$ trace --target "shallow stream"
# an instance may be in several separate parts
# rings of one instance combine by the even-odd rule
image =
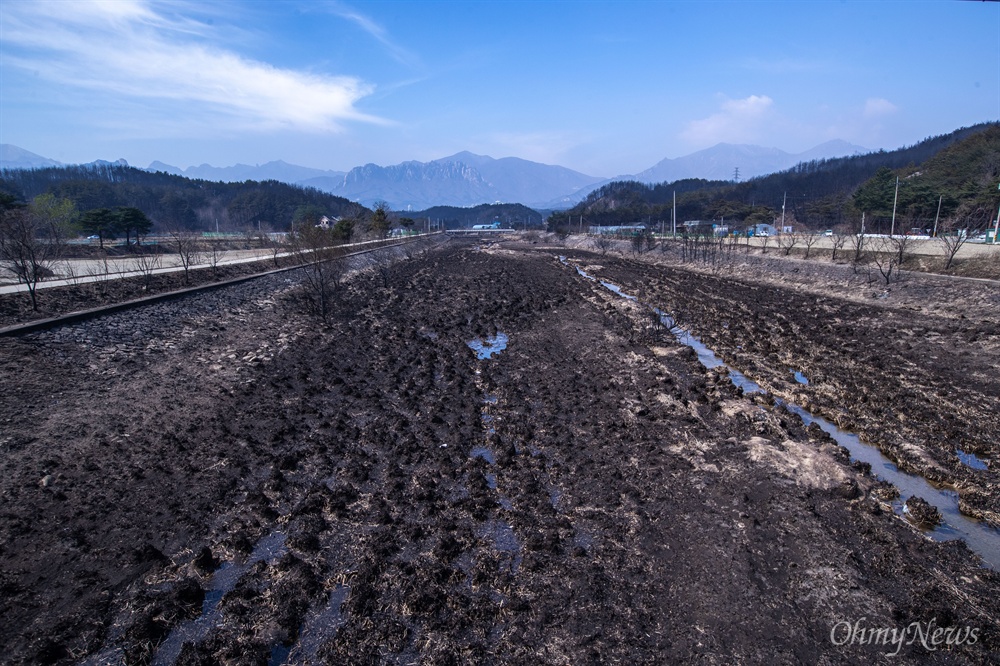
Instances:
[[[934,529],[923,531],[936,540],[943,541],[961,539],[980,556],[987,567],[1000,571],[1000,531],[959,511],[958,492],[936,487],[923,477],[903,472],[874,446],[865,443],[855,434],[844,431],[824,418],[814,415],[797,405],[776,398],[775,403],[799,417],[806,426],[814,423],[850,452],[851,460],[868,463],[875,476],[894,485],[901,496],[892,504],[897,514],[903,515],[903,507],[907,499],[914,496],[922,498],[939,510],[942,517],[942,523]],[[729,366],[695,336],[675,324],[669,314],[653,307],[660,320],[680,342],[695,350],[700,363],[708,369],[726,368],[731,382],[745,393],[766,393],[759,385]],[[596,281],[617,295],[636,302],[636,297],[624,293],[619,286],[593,277],[578,266],[573,266],[579,275],[591,281]],[[974,469],[985,470],[987,465],[974,455],[958,451],[957,454],[964,464]],[[796,382],[804,385],[810,382],[801,372],[792,370]],[[571,266],[564,255],[559,259],[563,264]]]

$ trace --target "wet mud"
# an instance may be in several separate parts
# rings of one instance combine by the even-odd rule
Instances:
[[[655,313],[582,277],[553,253],[451,243],[395,263],[386,274],[356,274],[338,291],[335,317],[324,326],[298,312],[292,283],[229,289],[128,316],[147,344],[113,348],[99,328],[120,325],[120,314],[93,322],[79,336],[0,339],[0,498],[0,649],[9,663],[476,664],[723,663],[987,663],[1000,646],[998,576],[959,541],[937,542],[891,508],[891,491],[817,427],[807,427],[764,395],[746,394],[658,323]],[[812,354],[781,354],[771,376],[769,348],[733,364],[777,396],[803,391],[820,407],[832,372]],[[859,621],[868,627],[974,627],[975,637],[927,648],[918,641],[900,646],[841,640],[838,627]],[[679,278],[622,260],[593,273],[671,312],[680,304]],[[953,445],[993,466],[996,453],[956,418]],[[712,333],[722,296],[692,330],[730,363],[730,351]],[[959,473],[983,473],[955,459]],[[596,255],[570,257],[598,265]],[[798,384],[789,367],[810,379]],[[863,354],[868,346],[846,335]]]
[[[610,258],[601,274],[673,314],[734,368],[744,372],[771,393],[823,417],[880,449],[899,468],[958,492],[963,512],[1000,528],[1000,382],[996,379],[1000,362],[1000,295],[990,283],[943,284],[936,276],[909,275],[909,283],[893,285],[899,296],[884,290],[865,303],[816,290],[780,288],[781,275],[769,275],[767,279],[739,278]],[[798,279],[796,264],[789,265],[789,281]]]

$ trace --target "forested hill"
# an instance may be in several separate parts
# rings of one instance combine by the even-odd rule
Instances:
[[[537,211],[520,204],[482,204],[472,207],[436,206],[422,211],[405,213],[405,215],[418,220],[428,220],[442,225],[446,229],[467,228],[480,224],[488,224],[498,221],[506,228],[539,227],[542,223],[543,215]]]
[[[366,208],[349,200],[313,189],[273,181],[230,183],[196,180],[160,172],[153,173],[120,164],[97,163],[92,165],[0,171],[0,189],[26,201],[45,193],[72,200],[80,213],[93,209],[123,206],[139,208],[154,222],[154,229],[221,230],[267,229],[287,231],[296,216],[307,210],[332,217],[357,217],[369,213]]]
[[[925,140],[907,148],[803,163],[789,170],[739,183],[720,181],[689,180],[652,186],[630,181],[611,183],[593,192],[575,208],[549,217],[551,228],[569,225],[571,218],[583,215],[586,224],[617,224],[671,220],[674,192],[677,200],[677,220],[728,220],[738,223],[772,222],[779,215],[784,200],[787,218],[814,228],[829,228],[848,221],[861,212],[854,195],[878,174],[881,183],[890,173],[894,191],[896,175],[922,186],[906,190],[909,197],[899,211],[914,218],[934,217],[939,199],[943,195],[942,215],[951,215],[970,199],[985,200],[996,195],[998,154],[997,143],[1000,138],[1000,123],[985,123]],[[983,186],[992,181],[992,190]],[[884,198],[880,188],[878,196]]]

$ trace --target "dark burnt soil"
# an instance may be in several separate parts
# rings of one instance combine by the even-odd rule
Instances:
[[[95,348],[127,313],[104,317],[80,340],[41,335],[0,340],[2,455],[0,482],[0,651],[9,663],[428,663],[594,664],[601,663],[986,663],[1000,646],[1000,580],[959,543],[935,543],[882,507],[878,485],[817,429],[804,430],[760,398],[744,398],[632,304],[579,277],[550,253],[484,250],[453,243],[380,274],[359,274],[340,290],[336,319],[325,327],[297,313],[285,282],[274,282],[270,296],[246,285],[159,305],[145,323],[137,310],[126,320],[156,339],[144,347]],[[914,624],[976,629],[976,640],[929,650],[920,645],[884,646],[840,641],[838,622],[901,629]],[[479,360],[466,342],[497,333],[510,336],[506,350]],[[623,276],[645,276],[643,268],[622,265]]]
[[[280,258],[276,261],[270,260],[241,264],[220,265],[215,268],[192,269],[186,279],[183,272],[175,272],[152,275],[147,279],[142,276],[39,289],[37,293],[38,310],[33,310],[29,293],[0,294],[0,328],[21,323],[62,315],[79,310],[114,304],[153,295],[254,274],[291,264],[290,258]]]
[[[590,261],[603,267],[594,273],[621,285],[646,301],[678,316],[679,321],[729,363],[773,393],[825,417],[875,445],[903,469],[959,490],[962,511],[1000,526],[1000,294],[992,283],[948,282],[941,277],[910,275],[904,284],[893,284],[894,293],[876,287],[872,298],[850,300],[820,291],[781,287],[782,278],[799,287],[802,270],[820,271],[808,279],[811,285],[836,282],[821,266],[802,267],[802,262],[787,263],[785,277],[770,263],[766,279],[745,270],[735,277],[618,259],[589,257]],[[963,465],[955,451],[973,453],[989,466],[986,471]],[[794,370],[808,378],[808,385],[795,381]]]

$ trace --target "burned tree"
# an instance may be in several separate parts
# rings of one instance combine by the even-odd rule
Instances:
[[[900,262],[896,244],[893,241],[893,239],[879,238],[873,244],[871,256],[887,286],[893,281],[898,281],[900,278],[899,268]]]
[[[953,265],[956,255],[969,239],[985,229],[988,223],[989,217],[985,210],[981,208],[963,208],[952,218],[946,221],[942,226],[942,232],[936,237],[943,247],[945,258],[944,270],[949,270]]]
[[[790,255],[793,248],[798,244],[799,236],[793,233],[779,233],[777,240],[779,246],[784,252],[782,253],[786,256]]]
[[[808,259],[814,245],[816,245],[821,237],[819,234],[811,233],[807,233],[802,236],[803,243],[806,247],[804,258]]]
[[[299,261],[303,264],[301,297],[307,311],[325,321],[330,319],[343,274],[343,266],[337,259],[341,256],[343,251],[336,247],[336,240],[328,229],[306,225],[293,230],[291,237],[292,249]]]
[[[831,239],[831,246],[832,250],[831,257],[831,261],[836,262],[838,251],[842,250],[848,241],[849,235],[848,233],[841,229],[835,229]]]
[[[169,233],[171,243],[178,256],[180,264],[183,269],[185,283],[189,283],[189,275],[190,269],[200,261],[201,257],[200,239],[197,234],[190,232],[178,230],[174,230]]]

